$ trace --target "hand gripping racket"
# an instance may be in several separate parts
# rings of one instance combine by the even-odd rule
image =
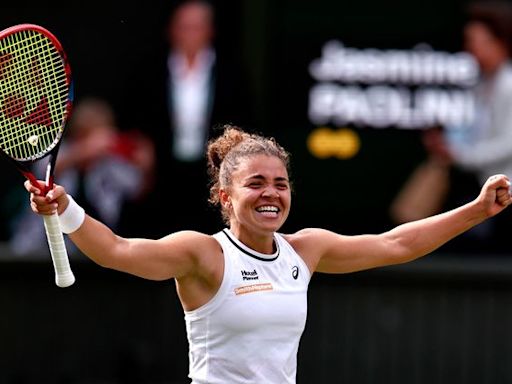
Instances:
[[[70,68],[61,45],[55,36],[40,26],[29,24],[22,24],[11,27],[0,32],[0,146],[3,152],[17,167],[28,180],[45,194],[53,187],[53,173],[60,141],[63,135],[65,125],[71,113],[73,93]],[[57,287],[67,287],[73,284],[75,279],[71,269],[57,213],[50,215],[44,215],[44,223],[55,272]],[[45,177],[46,185],[40,185],[35,176],[30,170],[33,163],[49,156]]]

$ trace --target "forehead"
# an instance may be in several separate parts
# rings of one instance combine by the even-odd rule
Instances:
[[[282,160],[277,157],[260,154],[241,158],[237,168],[233,173],[233,179],[244,179],[252,176],[259,175],[269,178],[275,178],[279,177],[288,179],[288,173],[285,165]]]

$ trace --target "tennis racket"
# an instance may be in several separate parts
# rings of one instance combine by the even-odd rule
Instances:
[[[61,45],[55,36],[43,27],[31,24],[19,24],[11,27],[0,32],[0,146],[3,152],[16,166],[28,180],[45,194],[53,188],[53,174],[60,142],[72,108],[73,89],[70,68]],[[56,284],[60,287],[67,287],[73,284],[75,279],[71,269],[57,213],[50,215],[44,215],[44,222],[55,273]],[[41,185],[31,170],[33,163],[43,159],[48,160],[45,178],[45,185]]]

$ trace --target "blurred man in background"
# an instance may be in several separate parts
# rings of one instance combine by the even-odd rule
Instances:
[[[215,43],[216,31],[213,4],[199,0],[191,0],[177,3],[170,13],[165,29],[165,47],[157,58],[145,61],[151,67],[144,71],[146,77],[137,82],[141,89],[130,93],[143,107],[137,106],[127,108],[136,125],[149,134],[155,144],[157,157],[157,185],[147,210],[157,210],[163,215],[152,221],[152,226],[160,236],[177,227],[207,231],[220,221],[207,205],[206,170],[205,150],[207,141],[214,134],[214,125],[232,122],[243,126],[249,122],[249,105],[247,84],[238,60],[224,52],[220,52]],[[167,201],[169,192],[174,195],[176,203],[173,207],[167,207],[159,202]],[[180,188],[185,182],[187,189],[185,194]]]

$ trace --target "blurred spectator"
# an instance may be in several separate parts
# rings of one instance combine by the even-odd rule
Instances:
[[[148,60],[136,68],[139,73],[144,74],[144,78],[133,77],[136,90],[125,93],[130,97],[127,120],[150,135],[155,144],[157,159],[157,185],[148,212],[161,211],[160,222],[151,221],[159,236],[178,228],[195,229],[207,232],[216,228],[220,221],[216,212],[208,207],[207,201],[208,197],[205,150],[207,140],[214,134],[214,126],[231,122],[242,126],[247,124],[249,117],[249,102],[245,77],[242,73],[238,59],[219,49],[216,43],[216,32],[213,6],[205,1],[192,0],[177,3],[170,12],[165,27],[165,44],[158,57]],[[168,208],[162,201],[168,201],[169,193],[174,194],[176,204]],[[186,192],[182,191],[181,185],[186,185]]]
[[[120,132],[116,124],[114,113],[109,104],[100,99],[91,98],[80,101],[75,108],[60,149],[55,170],[55,181],[62,185],[96,217],[116,229],[120,229],[122,211],[126,203],[143,197],[152,186],[154,159],[154,152],[152,143],[138,132]],[[35,218],[30,209],[22,212],[16,221],[15,228],[11,241],[11,247],[16,254],[36,253],[47,248],[47,244],[43,224],[39,217]],[[46,163],[36,163],[35,175],[44,175]]]
[[[475,90],[476,106],[476,114],[473,125],[459,129],[455,127],[449,127],[445,130],[446,146],[441,141],[435,142],[430,147],[435,155],[452,162],[457,166],[475,173],[482,184],[490,174],[504,173],[512,177],[512,64],[510,60],[510,55],[512,47],[512,3],[485,2],[472,4],[469,8],[469,17],[464,29],[465,49],[474,56],[478,63],[481,71],[481,78]]]
[[[463,33],[465,49],[475,57],[480,69],[480,79],[474,90],[475,100],[475,117],[472,125],[461,127],[445,127],[427,130],[424,137],[425,147],[430,155],[429,164],[439,168],[436,172],[440,175],[439,183],[443,182],[443,178],[449,170],[449,191],[443,190],[438,199],[445,199],[444,206],[437,204],[436,209],[448,209],[468,201],[491,174],[503,173],[512,178],[512,64],[510,60],[512,45],[512,4],[505,2],[490,2],[472,2],[468,7]],[[511,215],[508,213],[475,228],[457,241],[452,243],[455,248],[465,242],[473,251],[479,246],[486,251],[507,251],[506,243]]]

